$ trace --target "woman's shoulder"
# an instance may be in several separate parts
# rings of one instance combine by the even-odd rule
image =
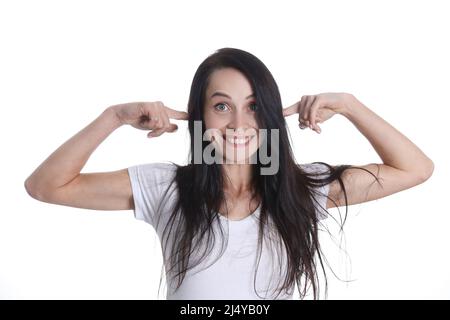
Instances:
[[[135,165],[136,166],[143,168],[141,169],[149,170],[168,171],[173,171],[177,169],[177,165],[173,163],[169,162],[153,162],[151,163],[143,163]]]
[[[128,168],[129,173],[130,177],[140,179],[141,181],[145,180],[147,182],[156,182],[171,181],[175,174],[177,169],[177,165],[173,163],[165,162],[154,162],[152,163],[143,163],[134,165]]]
[[[172,171],[177,169],[177,165],[173,163],[169,162],[152,162],[150,163],[142,163],[131,166],[134,167],[138,167],[144,170],[149,170],[168,171]]]

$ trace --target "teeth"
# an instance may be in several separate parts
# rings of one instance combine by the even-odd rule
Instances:
[[[226,139],[230,144],[234,144],[239,145],[247,143],[249,139],[249,137],[245,137],[247,138],[226,138]]]

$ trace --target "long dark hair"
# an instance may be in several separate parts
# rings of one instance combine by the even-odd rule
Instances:
[[[188,104],[189,121],[188,126],[191,139],[190,163],[185,166],[177,165],[175,177],[172,183],[176,183],[178,190],[178,197],[163,234],[173,237],[172,246],[164,248],[171,251],[170,259],[166,263],[167,272],[173,274],[177,279],[177,290],[182,283],[187,271],[197,265],[210,253],[215,241],[215,235],[211,230],[212,223],[219,220],[219,209],[225,200],[223,188],[223,172],[220,164],[194,163],[194,121],[202,121],[202,135],[205,129],[203,114],[206,92],[212,72],[222,68],[234,68],[246,76],[252,87],[258,108],[256,113],[259,129],[279,129],[279,171],[272,175],[260,175],[260,169],[265,166],[258,159],[253,166],[253,197],[259,196],[261,200],[258,239],[258,251],[261,256],[262,242],[268,228],[272,225],[278,236],[278,246],[283,245],[287,256],[287,265],[286,276],[276,296],[284,291],[288,293],[296,282],[302,300],[312,286],[314,300],[319,297],[319,279],[317,269],[319,263],[325,275],[325,289],[327,284],[321,249],[319,243],[319,220],[316,209],[320,204],[315,200],[314,193],[321,187],[338,180],[344,194],[346,210],[342,225],[347,215],[347,195],[341,177],[344,171],[350,168],[365,169],[348,165],[333,166],[320,161],[328,170],[325,175],[306,172],[295,162],[289,141],[278,87],[270,71],[257,57],[245,51],[234,48],[222,48],[207,57],[197,69],[192,82]],[[190,261],[191,253],[204,245],[203,253],[197,263]],[[267,139],[267,150],[271,151],[271,139]],[[205,141],[203,149],[209,144]],[[322,211],[328,213],[322,206]],[[227,239],[221,243],[227,244]]]

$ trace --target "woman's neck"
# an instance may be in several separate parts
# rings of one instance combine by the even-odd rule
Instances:
[[[235,195],[246,194],[252,191],[252,164],[223,164],[222,166],[224,173],[224,189],[228,194]]]

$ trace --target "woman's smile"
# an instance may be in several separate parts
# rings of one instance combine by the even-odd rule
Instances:
[[[232,137],[227,137],[224,135],[221,137],[230,145],[231,145],[236,148],[244,147],[249,145],[249,142],[256,136],[237,137],[230,136]]]

